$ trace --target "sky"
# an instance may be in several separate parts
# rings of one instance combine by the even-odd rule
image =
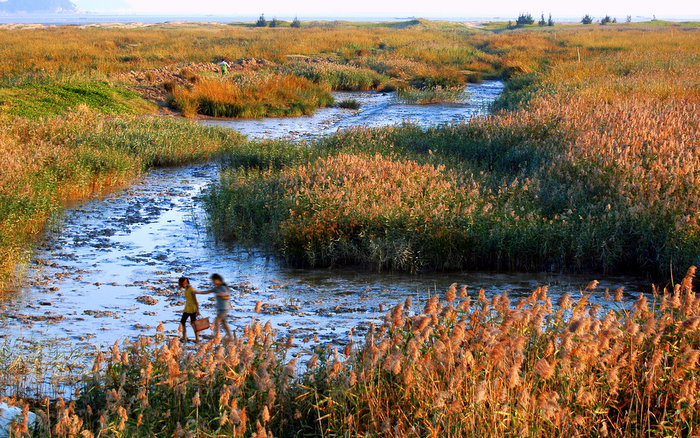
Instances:
[[[464,17],[515,17],[521,12],[529,12],[535,15],[552,13],[553,17],[578,17],[588,13],[594,16],[611,15],[621,17],[629,15],[635,16],[667,18],[700,17],[700,0],[592,0],[578,1],[556,0],[502,0],[498,1],[470,0],[284,0],[262,0],[252,1],[230,0],[73,0],[79,7],[87,11],[104,12],[120,12],[138,14],[179,15],[208,15],[253,16],[264,12],[268,18],[313,17],[418,17],[433,18]]]

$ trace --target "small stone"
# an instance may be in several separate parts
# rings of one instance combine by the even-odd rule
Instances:
[[[158,303],[158,300],[150,296],[147,296],[143,295],[145,296],[140,296],[136,298],[137,301],[143,304],[148,305],[154,305]]]

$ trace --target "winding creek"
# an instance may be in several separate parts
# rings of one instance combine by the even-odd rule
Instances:
[[[219,175],[217,163],[151,170],[131,186],[68,208],[39,242],[27,271],[28,284],[1,307],[0,336],[8,342],[53,344],[68,348],[106,346],[120,339],[152,334],[161,321],[168,335],[176,335],[183,302],[174,285],[180,274],[190,276],[196,288],[206,288],[209,274],[218,271],[236,291],[229,322],[238,329],[256,318],[269,321],[283,334],[292,334],[299,348],[318,337],[320,343],[345,343],[352,327],[362,328],[367,322],[382,318],[387,308],[411,295],[419,304],[432,293],[445,291],[452,282],[468,285],[471,295],[485,287],[487,295],[509,290],[511,298],[529,293],[539,285],[549,285],[551,295],[577,291],[592,278],[568,275],[472,272],[422,275],[378,274],[352,270],[291,270],[269,254],[216,244],[206,232],[206,219],[198,201],[199,193]],[[352,126],[382,126],[407,121],[428,125],[463,121],[483,111],[503,89],[499,81],[469,86],[469,95],[464,104],[416,106],[398,103],[392,94],[372,93],[339,93],[338,98],[354,97],[363,105],[359,111],[324,108],[312,116],[289,119],[241,120],[207,120],[202,123],[231,127],[256,138],[297,138],[329,134]],[[641,281],[623,277],[600,278],[599,290],[624,286],[629,294],[648,289]],[[199,298],[202,315],[213,316],[213,302],[206,297]],[[253,312],[257,301],[264,303],[261,315]]]

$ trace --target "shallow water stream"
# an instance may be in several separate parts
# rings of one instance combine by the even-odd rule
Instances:
[[[315,334],[321,342],[345,343],[350,329],[380,318],[389,307],[411,295],[418,306],[431,293],[444,292],[451,283],[467,284],[472,295],[482,286],[489,295],[507,290],[512,298],[527,294],[539,285],[549,285],[551,293],[576,292],[592,278],[567,275],[543,274],[509,274],[478,272],[418,275],[378,274],[349,270],[290,270],[269,254],[218,245],[206,233],[206,221],[197,198],[203,189],[218,176],[218,165],[212,163],[182,167],[152,170],[131,186],[100,198],[94,198],[67,209],[37,247],[27,273],[28,285],[1,306],[0,336],[10,342],[59,344],[69,348],[110,344],[119,339],[154,333],[156,326],[162,321],[168,335],[175,335],[184,301],[174,285],[180,274],[190,276],[196,288],[205,288],[210,273],[220,272],[236,292],[230,317],[232,327],[242,327],[253,318],[270,321],[281,332],[294,334],[297,347],[313,340]],[[355,125],[380,126],[409,120],[424,125],[458,122],[482,111],[502,90],[500,81],[469,86],[469,98],[464,104],[417,106],[400,104],[393,96],[379,93],[344,93],[337,98],[355,97],[363,106],[358,112],[331,108],[320,110],[313,116],[290,119],[242,120],[210,120],[202,122],[231,127],[255,137],[302,137],[327,134]],[[648,289],[636,279],[620,277],[600,278],[599,290],[624,286],[629,293]],[[213,316],[213,302],[206,297],[199,297],[202,315]],[[263,314],[253,313],[256,301],[263,302]]]
[[[342,92],[333,94],[338,102],[347,99],[354,99],[362,105],[358,111],[342,109],[336,107],[319,109],[314,115],[294,118],[270,118],[261,120],[227,119],[211,119],[203,121],[204,124],[222,126],[237,130],[255,138],[295,138],[321,136],[331,134],[337,131],[357,126],[376,127],[391,125],[403,122],[410,122],[425,127],[432,125],[463,122],[478,114],[488,112],[488,106],[499,96],[503,89],[503,83],[499,81],[488,81],[481,84],[470,85],[466,91],[463,103],[426,105],[406,105],[396,98],[395,93],[361,92]]]

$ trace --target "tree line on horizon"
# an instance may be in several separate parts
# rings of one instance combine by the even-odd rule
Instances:
[[[263,15],[262,13],[255,24],[256,27],[273,27],[271,28],[277,27],[282,23],[274,17],[271,21],[266,20],[264,13]],[[295,28],[301,28],[301,21],[296,16],[290,24],[290,27]]]
[[[508,28],[511,29],[522,27],[535,24],[535,20],[531,13],[521,13],[516,20],[514,24],[510,19],[508,23]],[[545,19],[544,13],[542,13],[540,18],[537,22],[538,26],[542,27],[549,26],[554,26],[554,21],[550,12],[548,19]],[[617,19],[607,14],[599,20],[600,25],[604,25],[612,23],[617,23]],[[585,25],[593,24],[596,20],[590,14],[586,14],[582,18],[580,22]],[[627,15],[625,22],[629,24],[632,20],[632,15]]]

